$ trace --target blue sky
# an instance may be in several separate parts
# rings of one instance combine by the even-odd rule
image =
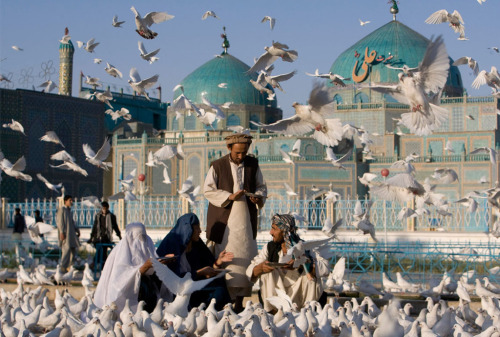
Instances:
[[[319,68],[321,72],[327,72],[338,55],[361,38],[392,19],[387,0],[266,0],[243,1],[227,0],[141,1],[115,0],[68,1],[2,0],[0,6],[0,72],[3,76],[12,73],[15,79],[28,68],[33,67],[31,83],[36,86],[44,81],[38,76],[49,60],[53,61],[56,72],[58,68],[58,40],[64,35],[64,28],[68,26],[75,48],[77,40],[86,41],[93,37],[100,43],[92,55],[81,49],[75,50],[73,94],[77,94],[78,85],[77,81],[80,71],[120,88],[126,88],[130,67],[136,67],[143,78],[159,74],[159,83],[163,89],[163,100],[172,101],[172,88],[192,71],[222,51],[220,33],[225,25],[231,46],[229,53],[250,65],[273,40],[288,44],[290,48],[298,51],[299,57],[295,63],[277,62],[275,74],[298,70],[298,75],[283,84],[286,93],[277,92],[278,103],[287,117],[293,112],[292,101],[306,102],[313,80],[304,74]],[[443,34],[449,55],[454,59],[467,55],[477,59],[481,69],[489,70],[492,65],[500,66],[500,55],[487,48],[500,45],[500,36],[497,28],[500,0],[488,0],[482,6],[475,0],[400,0],[398,20],[427,37]],[[142,15],[152,11],[166,11],[176,18],[152,27],[159,35],[155,40],[143,40],[135,31],[134,18],[130,8],[133,4]],[[459,10],[464,20],[468,41],[457,41],[457,35],[446,24],[428,25],[423,22],[432,13],[440,9]],[[474,78],[468,67],[460,67],[464,85],[472,96],[489,95],[490,89],[485,86],[478,91],[469,87]],[[160,47],[159,60],[151,65],[140,58],[137,43],[141,39],[149,52]],[[124,79],[115,79],[104,72],[106,60],[124,73]],[[259,23],[266,14],[277,18],[275,29],[271,31],[268,24]],[[200,20],[206,10],[213,10],[221,19]],[[111,23],[114,14],[126,22],[121,29],[112,27]],[[358,19],[371,20],[370,24],[360,27]],[[92,63],[95,56],[104,60],[100,65]],[[15,44],[24,49],[21,53],[10,48]],[[57,73],[51,79],[57,80]]]

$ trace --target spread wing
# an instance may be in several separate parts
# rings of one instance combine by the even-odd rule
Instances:
[[[289,73],[273,76],[271,76],[271,79],[273,79],[279,82],[285,81],[293,77],[297,72],[296,70]]]
[[[274,56],[269,53],[266,51],[265,53],[261,55],[255,63],[247,72],[248,73],[258,72],[262,70],[263,70],[274,62],[278,57],[279,56]]]
[[[102,146],[99,150],[95,156],[97,160],[104,161],[108,156],[111,149],[111,145],[107,138],[106,138]]]
[[[24,170],[26,167],[26,161],[24,156],[22,156],[22,157],[18,159],[12,167],[12,170],[17,171],[24,171]]]
[[[166,145],[154,153],[154,157],[161,161],[169,159],[175,156],[176,154],[176,148],[170,145]]]
[[[144,80],[141,82],[141,86],[145,89],[147,89],[151,87],[158,81],[159,75],[157,74],[149,78]]]
[[[147,54],[147,52],[142,42],[143,41],[138,41],[138,48],[142,55],[143,54]]]
[[[174,16],[169,14],[165,12],[148,12],[143,19],[143,21],[148,27],[155,23],[157,24],[174,18]]]
[[[37,178],[46,184],[50,184],[47,179],[43,177],[40,173],[36,173],[38,174],[35,176],[39,177]]]
[[[449,65],[450,67],[449,57],[442,36],[440,36],[435,40],[430,42],[426,50],[426,52],[419,67],[418,77],[423,83],[423,87],[427,92],[431,91],[435,93],[445,86],[448,75]]]
[[[287,135],[301,135],[309,132],[314,129],[314,125],[307,121],[302,120],[300,116],[296,115],[285,119],[283,119],[271,124],[261,124],[253,122],[252,123],[266,130]]]
[[[75,160],[75,158],[70,155],[67,151],[63,150],[51,155],[50,159],[55,160],[66,161],[70,161],[74,162]]]
[[[426,23],[431,24],[438,24],[442,23],[447,22],[448,18],[447,17],[448,13],[447,11],[443,9],[444,10],[439,10],[430,15],[425,21]]]
[[[280,152],[284,160],[288,160],[291,161],[291,159],[289,155],[281,149],[279,149]]]
[[[82,144],[83,150],[87,158],[93,158],[95,156],[95,152],[92,149],[88,144]]]
[[[141,78],[136,68],[134,67],[132,68],[131,69],[129,75],[133,82],[136,83],[141,81]]]

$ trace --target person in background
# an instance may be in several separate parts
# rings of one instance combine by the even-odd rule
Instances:
[[[34,213],[35,222],[37,223],[40,222],[44,222],[44,219],[40,216],[40,212],[39,210],[35,210]],[[44,234],[40,234],[40,236],[43,240],[44,238]]]
[[[113,230],[121,241],[121,233],[118,227],[115,215],[109,211],[109,204],[106,200],[101,203],[102,208],[100,212],[95,216],[94,223],[91,232],[90,239],[86,242],[93,244],[97,249],[96,253],[101,258],[98,260],[104,264],[107,258],[108,253],[108,249],[113,241]]]
[[[16,208],[15,211],[14,221],[14,225],[12,237],[13,240],[20,241],[22,238],[22,234],[24,231],[26,227],[25,219],[23,215],[21,215],[21,211],[20,208]]]
[[[181,278],[189,271],[193,280],[198,280],[215,276],[219,273],[223,264],[231,262],[233,258],[233,254],[223,250],[216,259],[202,240],[200,239],[201,229],[198,217],[192,213],[188,213],[181,216],[172,230],[164,238],[157,250],[158,256],[172,255],[177,258],[166,265]],[[217,299],[215,305],[216,310],[222,310],[225,304],[231,302],[224,278],[217,278],[201,290],[193,293],[190,299],[190,307],[198,307],[202,302],[208,306],[213,298]]]
[[[61,261],[60,266],[62,272],[67,272],[70,265],[72,265],[77,249],[80,245],[79,241],[80,231],[79,227],[74,222],[71,210],[73,203],[73,199],[71,195],[65,195],[63,200],[64,202],[64,206],[58,209],[56,217],[56,221],[59,238],[59,245],[61,249]]]

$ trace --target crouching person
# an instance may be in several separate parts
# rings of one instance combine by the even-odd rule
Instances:
[[[276,289],[280,289],[286,293],[291,299],[300,308],[308,301],[318,301],[324,292],[321,284],[321,280],[316,277],[317,262],[310,258],[308,262],[295,268],[293,267],[294,261],[292,256],[286,255],[289,249],[301,240],[296,232],[295,218],[288,214],[275,214],[272,219],[272,225],[270,233],[273,239],[263,246],[259,253],[252,261],[248,268],[246,273],[252,282],[259,281],[261,298],[263,302],[264,309],[269,312],[279,308],[273,307],[266,299],[270,297],[277,296]],[[324,270],[324,265],[319,268]]]

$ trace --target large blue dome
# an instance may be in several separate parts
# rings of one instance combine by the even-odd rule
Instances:
[[[235,57],[225,52],[204,64],[195,70],[182,80],[180,84],[183,85],[185,96],[196,104],[202,104],[202,93],[205,93],[205,97],[214,104],[223,104],[226,102],[233,102],[233,104],[250,105],[277,107],[277,100],[267,100],[267,95],[256,90],[250,82],[251,79],[257,80],[257,73],[247,74],[250,67]],[[178,88],[174,93],[174,100],[183,93]],[[226,87],[218,87],[222,83],[226,83]],[[270,86],[267,87],[272,90]]]
[[[342,53],[335,61],[330,69],[331,72],[352,79],[346,83],[352,85],[354,79],[353,75],[358,75],[357,81],[365,83],[383,82],[384,83],[397,83],[399,71],[388,68],[386,65],[390,65],[396,67],[401,67],[406,64],[410,67],[417,67],[421,61],[424,55],[428,44],[430,40],[398,21],[394,20],[379,28],[357,42]],[[448,78],[444,92],[449,96],[456,96],[464,94],[460,72],[456,66],[450,66]],[[365,58],[365,51],[368,47],[368,56],[372,51],[376,51],[376,56],[374,61],[370,64],[368,75],[365,79],[361,79],[364,72],[361,66]],[[454,62],[450,59],[450,65]],[[356,68],[356,61],[359,62]]]

